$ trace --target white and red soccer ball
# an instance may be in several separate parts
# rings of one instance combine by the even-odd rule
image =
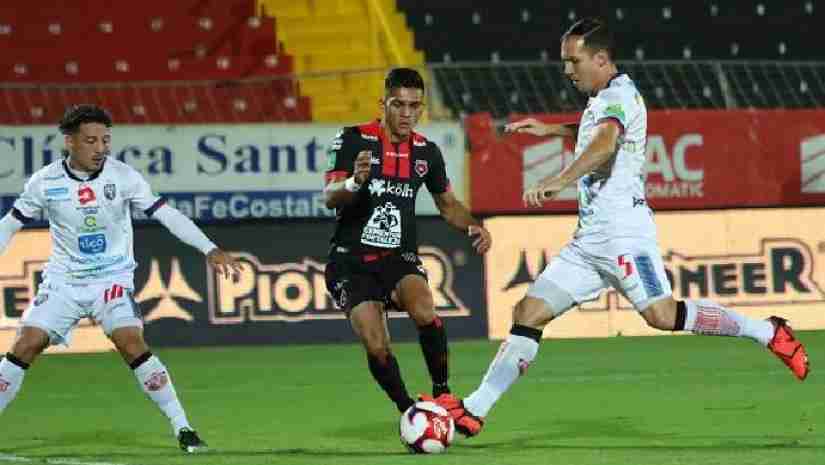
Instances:
[[[401,440],[411,453],[434,454],[445,452],[452,442],[455,431],[454,421],[448,412],[443,408],[432,402],[422,401],[415,403],[402,414],[400,421],[400,434]]]

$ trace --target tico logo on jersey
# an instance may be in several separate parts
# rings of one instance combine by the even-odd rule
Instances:
[[[101,234],[92,234],[88,235],[85,235],[78,237],[78,247],[81,253],[88,255],[99,254],[105,252],[107,247],[107,243],[105,235]]]
[[[87,186],[82,186],[78,191],[78,199],[81,205],[85,205],[96,200],[96,196],[94,191],[91,187]]]

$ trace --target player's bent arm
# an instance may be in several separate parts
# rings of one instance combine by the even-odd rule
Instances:
[[[0,255],[2,255],[14,234],[20,230],[23,226],[23,223],[10,212],[0,220]]]
[[[553,136],[567,137],[575,139],[578,135],[579,123],[569,123],[565,124],[557,124],[549,125],[549,131],[548,135]]]
[[[345,174],[341,174],[328,180],[324,189],[325,197],[325,204],[327,208],[334,209],[353,204],[362,185],[355,183],[354,177],[345,177]]]
[[[176,209],[167,205],[163,205],[154,212],[152,216],[160,222],[174,235],[183,242],[199,250],[206,255],[217,247],[203,232],[195,223]]]
[[[594,130],[594,135],[591,141],[580,156],[566,169],[558,175],[559,184],[563,187],[568,185],[605,164],[612,158],[616,151],[618,140],[621,134],[621,129],[619,125],[612,120],[608,120],[599,124]]]
[[[468,231],[469,226],[480,226],[480,223],[474,218],[466,207],[457,199],[452,191],[447,191],[440,194],[433,194],[434,201],[441,215],[447,223],[456,228],[465,232]]]

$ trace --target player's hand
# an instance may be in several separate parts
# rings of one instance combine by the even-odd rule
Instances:
[[[471,225],[467,228],[469,237],[478,236],[473,242],[473,246],[479,254],[483,254],[490,250],[492,240],[489,232],[486,228],[479,226]]]
[[[523,195],[523,200],[526,207],[542,207],[543,202],[551,200],[565,187],[555,180],[550,180],[552,181],[537,184],[537,185],[526,190]]]
[[[234,257],[217,247],[207,254],[207,261],[218,274],[231,279],[236,282],[240,279],[240,275],[241,269],[240,265]]]
[[[357,156],[354,163],[354,171],[353,176],[357,184],[362,185],[367,181],[370,175],[372,152],[370,151],[361,151]]]
[[[543,123],[533,118],[528,118],[507,124],[504,129],[506,133],[524,133],[539,136],[545,136],[550,134],[551,130],[551,126]]]

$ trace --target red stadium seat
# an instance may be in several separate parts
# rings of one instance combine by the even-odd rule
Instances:
[[[0,82],[14,85],[0,87],[0,112],[3,124],[53,124],[69,103],[96,102],[110,108],[116,121],[143,123],[196,123],[246,121],[306,120],[309,114],[306,99],[299,97],[297,86],[292,79],[293,61],[278,45],[273,18],[256,17],[255,0],[145,0],[139,4],[118,2],[114,7],[110,0],[87,0],[81,9],[71,2],[43,0],[31,5],[0,5]],[[238,80],[258,77],[279,78],[272,82],[227,84]]]

